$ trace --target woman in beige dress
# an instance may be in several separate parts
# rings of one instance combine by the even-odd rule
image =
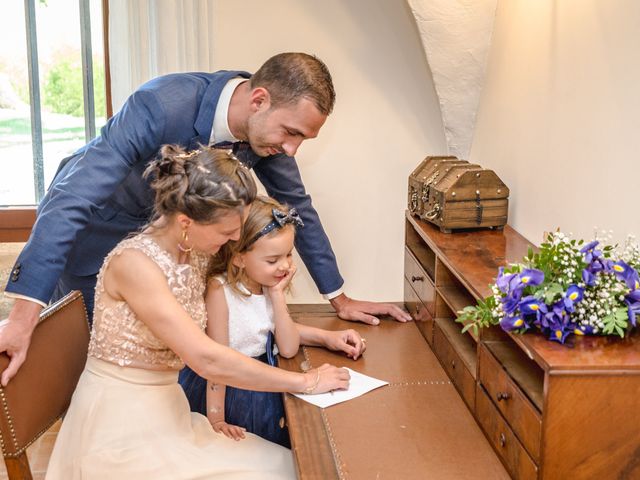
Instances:
[[[107,256],[98,277],[95,295],[95,311],[87,362],[58,435],[46,476],[48,480],[105,479],[295,479],[292,451],[248,433],[241,443],[214,432],[206,417],[190,411],[187,399],[177,380],[179,370],[186,364],[203,377],[213,382],[254,390],[317,393],[348,387],[349,376],[346,370],[327,365],[303,374],[273,368],[214,342],[204,332],[207,320],[203,295],[208,258],[229,240],[237,240],[245,217],[245,208],[255,198],[256,188],[249,172],[225,152],[206,148],[187,154],[175,147],[164,147],[159,159],[148,168],[156,198],[154,218],[141,233],[124,240]]]

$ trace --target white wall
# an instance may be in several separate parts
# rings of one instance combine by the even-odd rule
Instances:
[[[161,0],[143,0],[135,7],[120,0],[111,0],[112,10],[122,13],[111,18],[111,49],[114,62],[127,62],[127,49],[162,44],[164,38],[175,38],[171,31],[151,32],[151,39],[129,38],[142,34],[137,25],[154,22],[166,29],[172,23],[158,16],[167,16],[185,36],[191,25],[196,38],[210,38],[212,43],[198,60],[166,58],[167,54],[182,55],[172,42],[147,54],[165,55],[150,62],[156,74],[178,71],[186,65],[199,69],[243,69],[254,72],[268,57],[283,51],[300,51],[315,54],[326,62],[332,73],[337,93],[337,105],[317,138],[304,143],[297,156],[306,187],[311,194],[337,256],[347,293],[356,298],[393,301],[402,300],[404,214],[408,175],[426,155],[445,154],[447,150],[439,106],[415,22],[405,1],[333,0],[209,0],[181,1],[186,13],[177,17]],[[295,279],[293,303],[310,303],[323,301],[305,269],[301,269]],[[118,105],[130,91],[146,79],[123,68],[111,73],[123,77],[114,79],[114,104]],[[182,21],[197,15],[199,22]],[[134,51],[140,63],[146,59]]]
[[[499,0],[484,90],[481,99],[470,159],[495,169],[511,189],[510,223],[533,242],[540,243],[543,232],[557,227],[580,236],[592,236],[594,226],[613,230],[615,239],[623,239],[629,232],[640,236],[640,216],[637,211],[640,174],[640,141],[638,115],[640,111],[640,51],[637,46],[640,35],[640,2],[633,0],[582,0],[578,1],[530,0]]]

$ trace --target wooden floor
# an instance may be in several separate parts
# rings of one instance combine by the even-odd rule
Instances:
[[[58,421],[32,445],[27,449],[27,454],[33,476],[33,480],[44,480],[47,467],[52,450],[62,421]],[[0,462],[0,480],[8,479],[4,462]]]

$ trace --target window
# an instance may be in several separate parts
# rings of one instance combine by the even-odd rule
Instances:
[[[105,81],[105,68],[103,38],[102,0],[3,0],[3,27],[0,31],[0,172],[0,206],[21,206],[38,204],[54,175],[60,160],[91,140],[106,120]],[[3,218],[0,210],[0,224]]]

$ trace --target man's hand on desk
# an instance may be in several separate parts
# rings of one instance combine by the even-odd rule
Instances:
[[[379,325],[379,320],[375,315],[389,315],[401,322],[406,322],[412,320],[411,316],[406,312],[397,306],[392,304],[356,300],[348,297],[343,293],[329,300],[336,312],[342,320],[357,321],[372,325]]]

